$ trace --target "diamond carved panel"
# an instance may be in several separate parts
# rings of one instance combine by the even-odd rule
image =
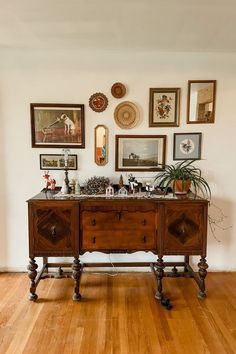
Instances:
[[[37,214],[38,218],[37,228],[38,234],[45,238],[47,240],[54,244],[56,244],[63,239],[66,239],[66,243],[67,247],[71,247],[70,236],[70,224],[65,218],[65,217],[58,215],[55,211],[51,210],[52,211],[46,210],[37,210]],[[69,217],[71,211],[67,210],[66,211],[67,217]]]
[[[169,233],[179,240],[182,244],[185,244],[187,240],[189,240],[195,236],[198,232],[199,231],[199,227],[196,223],[183,213],[182,215],[171,223],[168,228]]]

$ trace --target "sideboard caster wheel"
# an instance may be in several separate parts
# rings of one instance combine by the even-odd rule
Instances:
[[[30,301],[36,301],[38,298],[37,294],[34,294],[30,293],[29,298]]]
[[[75,294],[77,293],[73,294],[73,300],[76,301],[80,301],[81,299],[81,295],[79,294]]]
[[[173,306],[170,304],[170,300],[165,298],[164,297],[161,301],[161,303],[167,310],[171,310]]]
[[[198,293],[198,298],[202,300],[206,298],[206,293],[201,291]]]

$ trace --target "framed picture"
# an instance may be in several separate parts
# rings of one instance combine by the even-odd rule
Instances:
[[[173,159],[176,160],[185,160],[189,159],[196,160],[201,159],[201,149],[202,133],[174,133],[174,140]]]
[[[33,103],[30,105],[31,109],[31,123],[32,143],[32,147],[47,148],[47,147],[54,148],[60,148],[64,147],[75,148],[85,148],[84,116],[84,104],[41,104]]]
[[[179,126],[179,121],[180,99],[180,88],[150,88],[149,107],[149,127],[175,127]]]
[[[164,169],[166,153],[166,135],[116,135],[115,164],[115,171],[159,171]]]
[[[65,167],[65,159],[64,155],[60,154],[40,154],[40,169],[43,170],[63,170]],[[77,170],[77,155],[68,155],[68,162],[67,169],[70,170]]]

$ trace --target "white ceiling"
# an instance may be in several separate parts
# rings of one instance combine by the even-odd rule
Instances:
[[[25,49],[89,49],[124,50],[129,49],[167,51],[236,52],[236,0],[115,0],[0,0],[0,49],[16,48]]]

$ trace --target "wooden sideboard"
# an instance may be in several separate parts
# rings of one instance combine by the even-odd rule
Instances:
[[[81,265],[79,257],[86,252],[98,251],[108,253],[129,253],[139,251],[150,251],[157,255],[157,261],[150,264],[157,281],[157,291],[155,295],[157,299],[163,299],[162,282],[163,276],[182,276],[193,277],[199,285],[199,298],[205,298],[205,280],[208,266],[206,262],[207,226],[208,201],[200,198],[195,199],[190,197],[178,199],[158,197],[145,198],[125,197],[118,198],[92,197],[79,196],[75,198],[57,199],[54,193],[50,192],[42,192],[28,201],[29,241],[29,254],[30,260],[28,268],[28,274],[31,282],[30,287],[30,300],[37,300],[36,288],[41,278],[52,277],[48,270],[49,268],[59,266],[59,271],[53,276],[59,277],[71,276],[64,273],[62,268],[68,266],[68,263],[48,263],[48,257],[73,257],[72,274],[75,283],[73,299],[78,301],[81,297],[79,289],[83,266],[92,266],[88,264]],[[198,264],[199,272],[195,273],[188,262],[191,255],[200,255],[200,260]],[[164,262],[163,255],[182,255],[185,259],[181,262]],[[43,257],[43,268],[38,272],[35,257]],[[115,266],[144,266],[148,263],[119,263]],[[172,270],[167,272],[163,268],[173,266]],[[91,264],[94,266],[104,266],[109,264]]]

